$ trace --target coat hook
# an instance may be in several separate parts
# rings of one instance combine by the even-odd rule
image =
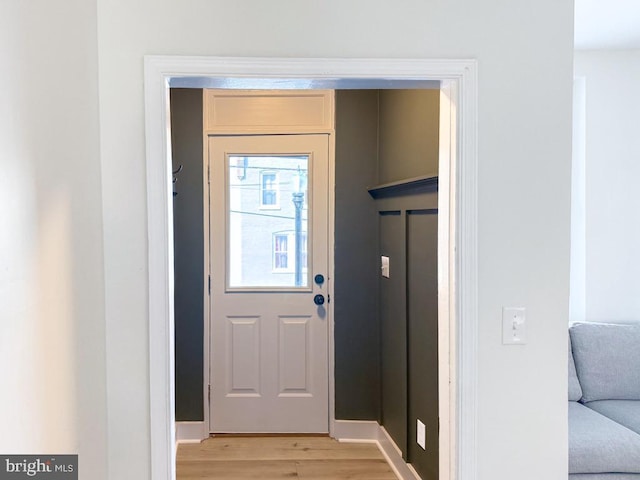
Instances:
[[[177,175],[183,170],[183,166],[184,165],[180,164],[177,170],[173,171],[172,173],[173,177],[172,182],[174,186],[173,189],[173,195],[174,197],[178,194],[177,193],[175,190],[175,185],[177,181]]]

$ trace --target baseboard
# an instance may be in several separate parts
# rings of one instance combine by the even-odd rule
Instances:
[[[203,421],[187,421],[183,422],[176,422],[176,444],[183,443],[198,443],[208,437],[208,433]]]
[[[377,441],[378,437],[378,432],[381,426],[375,421],[363,421],[341,420],[335,420],[334,435],[337,440],[342,441],[353,441],[362,440]]]
[[[407,466],[414,476],[414,478],[419,479],[421,478],[415,469],[412,464],[406,464]]]
[[[376,443],[381,452],[398,478],[401,480],[422,480],[411,466],[406,463],[402,457],[401,451],[383,427],[379,425],[376,421],[358,421],[336,420],[334,434],[337,440],[343,442],[359,442]]]
[[[378,446],[398,478],[402,480],[421,480],[413,468],[412,468],[403,460],[401,451],[387,432],[381,425],[379,431]]]

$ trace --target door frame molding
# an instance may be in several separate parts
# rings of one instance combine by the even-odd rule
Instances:
[[[447,375],[446,388],[440,383],[441,411],[447,424],[441,423],[440,446],[440,471],[442,480],[475,480],[477,476],[477,320],[478,316],[477,199],[478,174],[477,169],[477,61],[465,59],[351,59],[145,56],[144,63],[148,253],[149,377],[151,471],[153,480],[174,480],[176,455],[174,357],[173,267],[173,219],[171,187],[171,151],[169,107],[169,83],[173,79],[217,77],[223,79],[295,79],[301,81],[349,79],[440,81],[441,98],[448,101],[440,123],[448,133],[447,143],[441,135],[440,167],[446,166],[444,179],[441,170],[439,212],[449,212],[439,223],[440,234],[446,236],[447,256],[439,265],[448,265],[447,271],[439,273],[439,330],[445,326],[438,345],[448,352],[439,365],[441,375]]]

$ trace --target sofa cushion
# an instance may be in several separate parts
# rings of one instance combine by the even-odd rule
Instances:
[[[640,474],[631,474],[609,473],[603,473],[599,474],[570,474],[568,477],[569,480],[640,480]]]
[[[581,399],[582,395],[582,390],[579,382],[577,377],[575,364],[573,356],[570,336],[569,335],[568,350],[568,358],[569,364],[568,369],[569,373],[568,384],[568,397],[569,401],[577,401]]]
[[[609,324],[584,323],[572,325],[570,332],[574,360],[583,395],[582,401],[587,402],[598,400],[640,400],[640,325],[623,325]]]
[[[640,435],[640,401],[636,400],[602,400],[591,402],[586,405],[590,408],[636,432]]]
[[[613,421],[591,409],[577,402],[569,402],[569,473],[640,473],[640,435]]]

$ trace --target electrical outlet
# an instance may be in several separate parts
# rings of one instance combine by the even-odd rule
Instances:
[[[425,450],[426,450],[426,429],[425,424],[418,419],[417,422],[417,442],[420,447]]]

